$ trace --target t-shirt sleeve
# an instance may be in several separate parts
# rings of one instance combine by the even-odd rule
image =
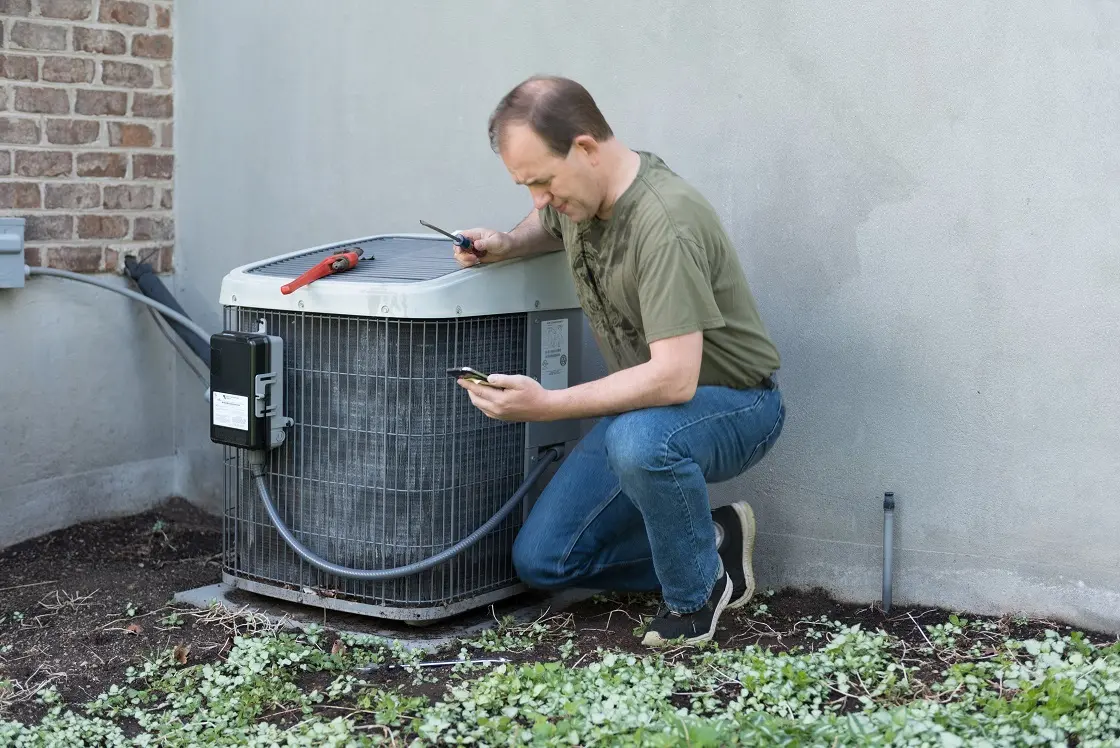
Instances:
[[[547,205],[538,211],[539,218],[543,229],[554,238],[559,240],[563,239],[559,214],[551,205]]]
[[[638,293],[646,344],[662,339],[724,326],[725,322],[714,296],[707,259],[702,249],[693,243],[671,235],[644,241],[638,254]]]

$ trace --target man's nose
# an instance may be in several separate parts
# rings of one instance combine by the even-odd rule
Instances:
[[[533,192],[533,198],[535,209],[539,210],[547,206],[551,202],[552,196],[550,192],[542,190],[538,192]]]

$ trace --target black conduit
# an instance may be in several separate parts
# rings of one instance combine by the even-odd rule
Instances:
[[[541,454],[540,460],[514,494],[498,512],[471,534],[454,545],[424,560],[396,568],[366,570],[349,568],[332,563],[318,556],[300,542],[282,520],[272,503],[265,477],[264,464],[265,452],[250,452],[251,472],[260,498],[272,523],[284,540],[298,556],[320,570],[346,578],[370,581],[379,581],[397,579],[430,569],[456,556],[478,541],[507,517],[543,474],[548,465],[560,457],[559,450],[550,448]]]
[[[186,316],[186,313],[168,290],[148,263],[140,263],[133,257],[129,256],[125,258],[126,273],[136,284],[144,295]],[[204,363],[209,370],[211,362],[209,341],[201,338],[196,334],[179,323],[165,315],[169,324],[176,333]]]

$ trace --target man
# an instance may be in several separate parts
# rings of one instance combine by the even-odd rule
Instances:
[[[769,376],[779,368],[779,355],[767,335],[733,247],[710,204],[654,154],[633,151],[617,140],[588,92],[578,83],[563,78],[533,77],[521,83],[502,99],[489,120],[491,144],[516,182],[530,189],[535,210],[512,231],[466,230],[482,257],[455,249],[462,266],[558,250],[567,252],[580,302],[610,371],[607,377],[561,390],[546,390],[531,377],[491,374],[492,387],[460,379],[473,404],[492,418],[519,421],[600,418],[547,485],[515,541],[514,564],[520,578],[532,587],[551,589],[571,586],[619,591],[660,590],[665,604],[649,625],[642,642],[653,647],[680,640],[694,644],[711,639],[723,608],[745,605],[754,592],[752,556],[755,528],[752,510],[745,501],[711,512],[706,483],[730,480],[758,462],[778,439],[786,416],[782,396]]]

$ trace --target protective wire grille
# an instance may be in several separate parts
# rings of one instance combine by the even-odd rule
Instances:
[[[277,511],[299,539],[316,554],[337,564],[366,569],[391,568],[423,560],[462,539],[493,515],[518,488],[524,475],[525,445],[524,424],[490,420],[470,403],[468,396],[445,370],[463,364],[487,372],[526,373],[527,315],[511,315],[459,320],[401,320],[294,313],[226,307],[226,329],[253,332],[264,318],[268,332],[284,339],[285,414],[295,419],[286,443],[268,453],[267,480]],[[461,601],[518,583],[511,562],[513,540],[521,524],[521,513],[515,510],[496,529],[459,556],[432,569],[395,580],[377,582],[353,580],[323,572],[299,558],[272,527],[252,485],[246,456],[232,447],[226,451],[225,570],[229,574],[293,589],[311,588],[360,603],[388,607],[427,607]]]
[[[455,261],[452,241],[437,237],[430,238],[387,236],[310,251],[270,262],[249,270],[248,274],[293,278],[305,272],[327,256],[360,247],[365,254],[354,269],[317,280],[317,284],[361,282],[400,283],[426,281],[464,270]]]

